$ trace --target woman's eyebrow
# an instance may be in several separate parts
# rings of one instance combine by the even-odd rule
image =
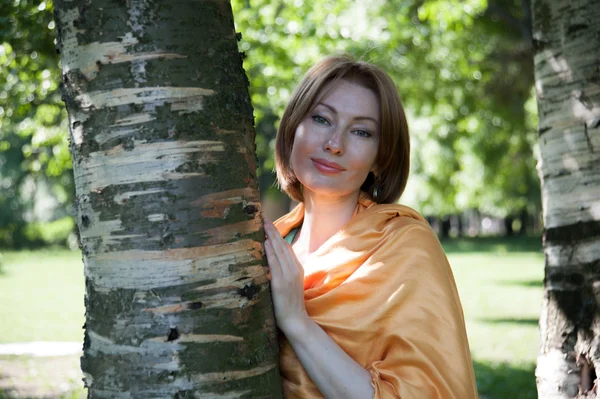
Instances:
[[[359,116],[354,118],[356,120],[370,120],[377,124],[379,124],[379,122],[375,119],[371,117],[367,116]],[[321,105],[329,109],[334,113],[336,114],[338,113],[336,109],[332,106],[323,102],[320,102],[316,104],[319,105]]]

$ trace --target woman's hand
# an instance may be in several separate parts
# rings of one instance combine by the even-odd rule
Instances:
[[[271,287],[276,321],[278,326],[286,336],[290,334],[301,334],[306,325],[308,317],[304,304],[304,271],[292,248],[281,236],[273,224],[265,218],[264,223],[266,236],[265,245],[265,250],[271,276]]]
[[[265,248],[271,276],[271,288],[277,325],[282,330],[295,352],[303,367],[317,387],[326,398],[373,398],[373,389],[370,373],[348,355],[318,324],[311,320],[306,312],[304,304],[304,270],[290,245],[284,240],[271,222],[264,220],[265,234],[266,232]]]

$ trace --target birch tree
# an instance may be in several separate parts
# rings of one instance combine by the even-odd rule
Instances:
[[[541,343],[536,373],[539,398],[553,398],[596,397],[596,378],[600,365],[600,314],[599,310],[600,220],[600,9],[597,0],[534,0],[532,7],[536,86],[539,112],[539,132],[540,160],[538,168],[542,184],[543,216],[545,228],[544,247],[546,261],[543,305],[540,319]]]
[[[174,0],[166,2],[147,0],[59,0],[54,4],[63,82],[63,96],[68,112],[76,194],[75,207],[85,270],[86,292],[86,322],[82,367],[90,398],[271,398],[280,396],[276,331],[271,306],[262,247],[263,231],[256,177],[253,117],[229,2]]]

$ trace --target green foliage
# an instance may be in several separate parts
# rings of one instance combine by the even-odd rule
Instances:
[[[24,230],[24,234],[27,240],[31,242],[40,242],[46,245],[54,245],[59,244],[64,245],[67,241],[75,226],[72,216],[67,216],[50,222],[32,222],[25,226]]]
[[[378,37],[382,29],[374,18],[366,18],[372,11],[365,3],[314,1],[310,0],[280,1],[255,0],[249,1],[233,0],[232,4],[236,22],[236,30],[242,33],[240,49],[249,55],[245,62],[245,68],[250,80],[250,92],[255,114],[257,135],[256,143],[259,162],[259,173],[266,182],[273,182],[272,171],[274,167],[273,156],[273,145],[279,118],[295,86],[305,71],[325,54],[339,53],[344,51],[356,53],[358,48],[366,49],[371,45],[373,37]],[[364,21],[357,26],[356,20]],[[263,187],[270,185],[263,182]],[[349,40],[338,40],[345,37]]]
[[[534,152],[536,119],[532,91],[533,78],[529,45],[518,30],[496,17],[494,9],[483,0],[470,0],[457,5],[451,2],[430,0],[424,2],[376,1],[367,3],[359,1],[297,0],[293,1],[233,0],[238,30],[244,35],[239,47],[249,55],[244,64],[250,79],[257,124],[258,154],[263,175],[273,169],[272,151],[277,119],[274,115],[280,115],[291,91],[305,70],[322,57],[333,53],[348,52],[359,58],[374,62],[388,71],[397,84],[408,112],[412,131],[412,175],[403,201],[427,214],[443,215],[473,208],[500,217],[515,213],[526,207],[533,214],[540,204]],[[522,17],[516,3],[505,1],[494,5],[501,13],[515,18]]]
[[[66,125],[66,115],[59,92],[60,72],[54,42],[55,35],[51,1],[15,0],[0,4],[0,81],[5,82],[0,88],[0,205],[0,243],[17,246],[29,240],[26,224],[36,219],[32,212],[39,183],[50,185],[52,195],[58,202],[62,214],[67,213],[73,197],[73,186]]]
[[[499,0],[490,5],[484,0],[469,0],[457,4],[441,0],[411,2],[376,0],[372,1],[294,0],[232,0],[237,30],[243,34],[239,49],[248,55],[245,62],[256,120],[259,175],[263,189],[268,189],[274,181],[273,145],[279,118],[292,91],[305,71],[325,55],[345,52],[379,65],[389,72],[398,86],[408,113],[412,134],[412,172],[402,201],[426,214],[440,216],[473,208],[500,218],[526,209],[533,215],[540,209],[540,195],[536,169],[536,110],[533,92],[532,59],[527,34],[529,21],[518,0]],[[51,1],[33,0],[12,0],[0,4],[0,80],[4,83],[0,88],[0,242],[14,245],[26,240],[24,226],[33,220],[34,193],[40,181],[51,186],[51,195],[58,201],[58,217],[68,213],[74,190],[68,146],[67,119],[59,92],[60,72],[54,42],[55,33]]]

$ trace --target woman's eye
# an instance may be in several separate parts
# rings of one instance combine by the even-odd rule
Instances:
[[[359,136],[364,137],[371,137],[371,134],[368,132],[364,130],[355,130],[354,133]]]
[[[328,124],[330,123],[326,119],[319,115],[315,115],[311,118],[316,122],[320,124],[330,125]]]

